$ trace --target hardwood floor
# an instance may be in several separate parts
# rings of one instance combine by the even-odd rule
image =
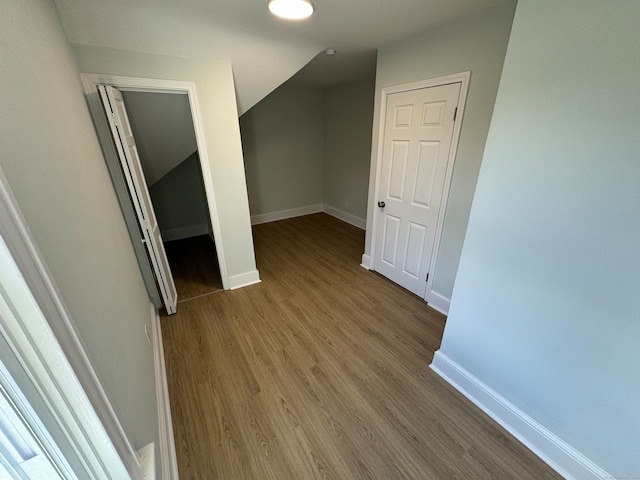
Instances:
[[[222,284],[215,245],[212,239],[207,235],[200,236],[165,242],[165,248],[176,288],[179,303],[201,295],[205,295],[222,290]]]
[[[360,266],[364,233],[323,213],[254,227],[257,261],[263,282],[257,285],[198,298],[180,304],[176,316],[161,318],[179,468],[181,479],[296,480],[319,479],[516,479],[523,480],[560,479],[552,470],[428,368],[441,339],[446,318],[408,292]]]

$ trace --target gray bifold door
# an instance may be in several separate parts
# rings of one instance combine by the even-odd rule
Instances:
[[[101,101],[105,111],[109,126],[140,228],[141,240],[145,245],[157,282],[167,313],[172,314],[176,313],[177,299],[177,294],[151,200],[143,172],[121,92],[110,86],[100,85],[98,88]]]

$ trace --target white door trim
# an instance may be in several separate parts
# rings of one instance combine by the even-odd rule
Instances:
[[[207,200],[222,282],[225,290],[230,288],[229,278],[224,251],[220,223],[211,170],[211,165],[206,146],[196,87],[194,82],[131,77],[114,75],[82,73],[81,77],[84,89],[86,95],[97,94],[97,88],[98,84],[109,85],[124,91],[132,91],[162,93],[187,94],[188,96],[196,139]]]
[[[106,479],[121,478],[141,479],[140,461],[121,424],[77,333],[73,322],[24,220],[6,180],[0,168],[0,235],[18,272],[5,283],[2,276],[12,273],[3,269],[0,275],[0,292],[4,292],[4,300],[8,305],[10,314],[0,316],[0,330],[28,377],[27,386],[37,391],[46,409],[41,418],[52,417],[55,428],[59,428],[85,470],[86,478]],[[46,423],[45,427],[53,433]]]
[[[468,71],[415,82],[382,88],[380,99],[380,112],[378,128],[378,146],[376,162],[376,173],[374,185],[375,190],[374,201],[379,198],[380,190],[380,178],[382,173],[383,149],[384,144],[387,97],[392,94],[455,83],[461,84],[456,121],[454,127],[451,147],[448,159],[440,210],[436,226],[435,238],[430,266],[430,273],[427,283],[426,294],[424,298],[428,303],[432,290],[433,280],[441,238],[454,165],[456,156],[471,72]],[[378,220],[380,213],[374,206],[370,205],[374,210],[372,228],[371,256],[367,258],[369,262],[368,268],[375,270],[375,266],[376,236]]]

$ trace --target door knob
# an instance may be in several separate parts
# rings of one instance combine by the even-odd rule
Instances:
[[[383,208],[385,208],[386,205],[384,201],[378,201],[377,203],[378,207]]]

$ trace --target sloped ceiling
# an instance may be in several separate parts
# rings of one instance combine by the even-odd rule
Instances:
[[[283,21],[274,17],[267,10],[267,0],[54,0],[70,42],[81,44],[192,58],[224,60],[232,63],[236,85],[239,114],[243,113],[297,72],[325,48],[334,47],[339,53],[330,62],[320,57],[312,65],[311,74],[302,76],[302,80],[321,85],[332,84],[332,77],[348,78],[351,71],[356,76],[367,54],[370,62],[377,48],[443,23],[494,6],[516,1],[509,0],[315,0],[316,12],[311,18],[300,22]]]

